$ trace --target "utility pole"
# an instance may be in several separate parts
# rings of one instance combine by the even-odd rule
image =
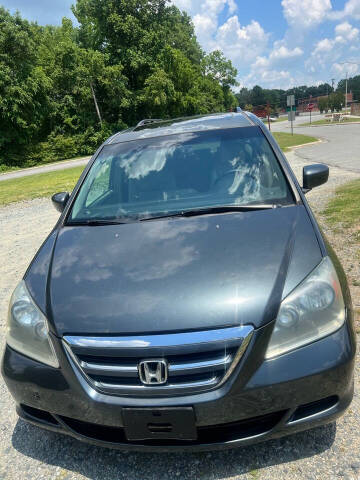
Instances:
[[[335,78],[333,78],[331,79],[332,85],[332,91],[334,91],[334,86]]]
[[[348,83],[348,72],[346,72],[346,76],[345,91],[345,115],[347,112],[347,99]]]

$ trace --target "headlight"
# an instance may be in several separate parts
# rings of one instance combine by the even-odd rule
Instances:
[[[345,318],[345,307],[340,285],[335,269],[329,257],[325,257],[315,270],[289,295],[285,298],[281,304],[267,351],[266,358],[271,358],[310,343],[334,332],[344,324]]]
[[[32,299],[27,289],[24,281],[21,281],[15,290],[11,298],[8,313],[7,338],[6,340],[8,345],[15,350],[22,353],[27,356],[53,367],[59,367],[58,361],[50,337],[49,339],[47,320],[43,314]]]

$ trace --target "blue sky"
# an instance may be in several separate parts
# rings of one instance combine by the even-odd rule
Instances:
[[[177,6],[191,15],[200,44],[208,52],[219,48],[231,60],[238,70],[238,79],[241,85],[250,87],[256,84],[269,88],[289,88],[297,85],[330,82],[333,77],[336,82],[345,76],[346,70],[349,75],[360,74],[360,0],[170,0]],[[18,9],[24,17],[42,24],[59,24],[63,15],[73,18],[70,9],[73,0],[0,0],[0,4],[13,11]]]

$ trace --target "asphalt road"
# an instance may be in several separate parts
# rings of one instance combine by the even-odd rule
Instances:
[[[0,181],[8,180],[32,175],[42,173],[46,173],[52,171],[68,169],[87,164],[91,157],[81,157],[83,158],[78,158],[46,165],[29,168],[25,169],[17,170],[6,173],[0,174]]]
[[[307,121],[308,117],[301,117],[296,119],[294,126],[294,133],[304,134],[316,137],[322,140],[322,143],[305,146],[295,150],[295,155],[305,160],[309,160],[341,168],[349,171],[360,172],[360,124],[350,124],[322,126],[315,126],[299,127],[298,125]],[[291,132],[289,121],[270,124],[273,132],[283,131],[286,132]],[[314,119],[318,120],[323,117],[317,115]]]

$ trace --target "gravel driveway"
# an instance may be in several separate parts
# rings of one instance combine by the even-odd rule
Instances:
[[[191,454],[149,454],[123,453],[95,447],[28,425],[17,418],[12,400],[0,378],[0,479],[54,479],[58,480],[75,479],[113,480],[123,478],[130,479],[260,479],[317,479],[325,480],[338,478],[360,479],[360,428],[359,367],[357,364],[356,377],[356,392],[353,403],[345,415],[337,423],[281,439],[229,451]],[[8,300],[13,289],[23,274],[29,262],[57,219],[57,214],[47,199],[40,199],[11,205],[0,210],[0,339],[3,343]],[[315,211],[320,211],[336,186],[354,178],[354,173],[332,167],[330,183],[309,193],[309,199]],[[291,153],[288,158],[298,174],[305,161]],[[344,252],[340,243],[338,250],[346,269],[352,252]]]

